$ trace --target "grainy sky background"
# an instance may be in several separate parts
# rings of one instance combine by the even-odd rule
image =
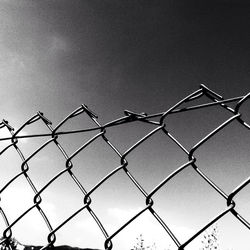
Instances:
[[[226,98],[243,95],[249,93],[250,63],[250,4],[246,1],[215,0],[205,1],[160,1],[84,0],[80,1],[50,0],[37,1],[21,0],[0,0],[0,90],[1,117],[8,120],[13,127],[18,127],[38,110],[42,111],[55,125],[69,113],[84,103],[98,114],[102,123],[121,116],[124,109],[150,113],[165,111],[179,100],[195,90],[203,83]],[[193,173],[187,172],[174,183],[155,197],[159,212],[183,241],[211,218],[226,207],[223,201]],[[235,122],[227,129],[197,152],[197,157],[204,171],[224,188],[225,192],[230,192],[249,175],[249,132]],[[187,161],[186,156],[159,133],[129,157],[131,170],[148,192],[174,169]],[[144,200],[125,177],[121,175],[103,187],[102,192],[96,194],[98,202],[93,205],[111,234],[130,216],[144,206]],[[168,120],[168,127],[188,149],[227,118],[228,114],[219,109],[212,108],[207,111],[195,111],[189,115],[183,114]],[[77,165],[86,164],[74,170],[85,184],[87,189],[94,185],[103,175],[117,166],[118,160],[101,142],[81,156]],[[45,194],[44,206],[55,226],[74,210],[73,206],[79,208],[82,204],[81,193],[75,193],[75,186],[66,178]],[[86,212],[59,233],[57,244],[69,244],[84,247],[102,247],[103,237]],[[166,248],[170,242],[165,233],[149,214],[125,230],[115,238],[114,242],[119,245],[118,249],[130,249],[139,233],[143,233],[149,245],[156,241],[160,249]],[[249,231],[233,218],[228,216],[219,223],[222,249],[246,250],[249,245]],[[30,174],[40,188],[65,165],[52,147],[34,160]],[[146,126],[130,125],[125,128],[107,131],[114,144],[123,152],[151,129]],[[1,197],[3,204],[14,220],[16,211],[14,200],[25,209],[25,200],[32,202],[33,195],[28,190],[24,181],[8,189],[9,194]],[[29,228],[24,231],[18,223],[16,232],[24,243],[46,244],[46,228],[31,226],[37,215],[24,217]],[[246,188],[238,198],[239,210],[249,219],[249,188]],[[73,152],[87,137],[74,137],[61,139],[68,151]],[[27,156],[42,143],[37,139],[23,140],[23,149]],[[3,160],[4,176],[12,176],[18,166],[9,162],[7,155]],[[76,120],[70,128],[78,128],[87,127],[82,120]],[[33,128],[22,133],[47,131],[43,126]],[[249,102],[243,106],[245,114],[249,113]],[[5,183],[8,177],[3,177],[1,183]]]

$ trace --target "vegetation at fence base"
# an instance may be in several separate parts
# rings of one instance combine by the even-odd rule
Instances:
[[[204,232],[202,236],[201,244],[201,248],[198,250],[220,250],[219,246],[218,231],[218,226],[214,225],[211,229]],[[27,245],[24,245],[19,242],[14,238],[10,238],[3,242],[0,247],[0,250],[39,250],[43,247],[41,246]],[[130,250],[157,250],[157,247],[155,243],[151,245],[146,245],[143,237],[141,233],[136,239],[136,243],[135,244]],[[57,246],[51,247],[55,250],[99,250],[97,249],[83,248],[73,247],[65,245],[61,245],[63,246]],[[170,245],[169,247],[163,249],[166,250],[171,250],[171,249]]]
[[[44,247],[42,246],[28,245],[24,245],[19,242],[19,241],[14,238],[10,238],[3,242],[0,247],[0,250],[39,250]],[[49,249],[58,250],[99,250],[97,249],[83,248],[73,247],[65,245],[60,245],[62,246],[54,246]]]
[[[47,249],[60,250],[99,250],[97,249],[83,248],[73,247],[66,245],[63,245],[59,246],[54,246],[50,248]],[[39,250],[43,247],[41,246],[34,246],[28,245],[26,246],[25,246],[24,250]]]
[[[21,244],[14,238],[9,238],[5,240],[2,238],[1,237],[1,241],[4,240],[1,245],[0,248],[0,250],[16,250],[22,248],[22,249],[25,247],[18,247],[23,245]]]
[[[216,225],[212,227],[211,231],[207,231],[203,234],[202,245],[202,250],[219,250],[218,232],[218,226]]]
[[[198,250],[220,250],[219,246],[218,231],[218,226],[216,225],[214,225],[211,229],[204,232],[202,236],[201,244],[201,248]],[[136,242],[135,246],[130,250],[156,250],[157,248],[155,243],[151,246],[145,246],[145,241],[143,238],[142,233],[137,239],[136,237]],[[170,245],[167,249],[163,249],[166,250],[171,250],[171,249]]]
[[[136,243],[131,250],[156,250],[157,248],[155,243],[154,243],[151,245],[149,245],[145,246],[145,241],[141,233],[140,236],[136,238]],[[170,248],[169,248],[165,250],[170,250]]]

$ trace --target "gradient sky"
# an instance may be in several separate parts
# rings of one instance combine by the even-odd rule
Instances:
[[[8,120],[15,129],[40,109],[55,125],[69,113],[84,103],[97,113],[102,124],[123,115],[123,110],[152,113],[164,111],[195,90],[203,83],[226,98],[244,95],[249,92],[250,64],[250,5],[248,1],[234,0],[191,1],[93,0],[71,1],[67,0],[0,0],[0,90],[1,118]],[[210,219],[225,208],[224,202],[194,174],[187,171],[174,182],[155,196],[157,210],[183,241]],[[228,193],[249,175],[249,132],[235,122],[196,152],[202,169]],[[188,160],[163,134],[157,134],[129,156],[130,169],[148,192],[173,170]],[[144,199],[121,173],[95,194],[97,202],[93,205],[110,234],[145,204]],[[201,110],[174,116],[168,120],[168,128],[189,149],[200,139],[230,116],[218,108],[210,108],[208,113]],[[118,165],[119,159],[99,140],[76,160],[76,165],[86,161],[84,166],[75,170],[87,189],[91,188],[100,178]],[[75,186],[65,177],[45,194],[44,206],[54,226],[82,204],[81,194],[75,191]],[[102,247],[103,237],[87,213],[83,213],[67,227],[58,233],[58,244],[69,244],[84,247]],[[138,234],[143,233],[149,245],[154,241],[162,250],[168,246],[169,239],[159,225],[147,214],[141,218],[114,239],[120,250],[131,249]],[[222,249],[246,250],[249,243],[249,231],[229,214],[219,224]],[[65,164],[52,146],[35,158],[30,174],[39,188]],[[152,128],[142,124],[132,124],[108,131],[109,138],[123,152]],[[20,185],[12,186],[1,199],[13,219],[16,214],[16,208],[13,204],[14,196],[24,211],[26,202],[32,202],[33,193],[27,188],[24,180]],[[15,227],[21,241],[36,244],[46,244],[46,228],[31,225],[38,215],[31,215],[24,219],[29,227],[24,233],[20,223]],[[71,154],[93,133],[85,136],[66,136],[62,141]],[[238,197],[239,211],[250,220],[249,186]],[[2,160],[5,165],[2,184],[16,171],[18,160],[11,164],[7,156]],[[45,140],[35,139],[24,139],[21,144],[27,156]],[[67,127],[72,128],[89,127],[89,120],[78,118]],[[46,132],[44,126],[36,124],[22,133]],[[249,114],[249,102],[243,106],[244,114]]]

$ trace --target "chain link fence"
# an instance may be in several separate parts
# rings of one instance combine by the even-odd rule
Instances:
[[[6,244],[14,235],[14,225],[21,223],[22,218],[28,216],[33,210],[37,210],[46,225],[48,230],[47,238],[48,244],[42,247],[45,249],[55,245],[57,232],[81,212],[87,211],[89,215],[95,221],[105,238],[103,243],[106,250],[111,250],[113,247],[113,240],[123,229],[136,220],[147,211],[150,213],[170,237],[179,250],[183,249],[206,230],[206,229],[226,215],[230,214],[238,220],[248,229],[250,229],[250,222],[239,213],[236,208],[236,203],[234,198],[250,183],[250,177],[247,178],[228,194],[220,187],[220,183],[216,183],[203,172],[197,163],[196,154],[196,150],[208,141],[216,134],[235,121],[245,129],[249,131],[250,125],[245,119],[249,114],[241,114],[242,105],[249,99],[250,93],[244,96],[225,99],[221,96],[208,88],[202,84],[199,89],[192,93],[164,112],[152,114],[141,113],[137,113],[126,110],[124,112],[124,116],[115,120],[102,124],[98,120],[98,116],[85,105],[82,105],[66,117],[56,126],[52,126],[52,122],[41,112],[38,112],[21,126],[15,130],[7,120],[2,120],[0,127],[1,130],[8,130],[9,136],[0,138],[0,141],[7,143],[0,153],[1,157],[10,149],[14,149],[19,156],[21,161],[18,173],[7,181],[4,185],[0,187],[0,198],[6,190],[21,178],[25,177],[27,183],[33,191],[33,205],[29,207],[21,214],[13,220],[9,220],[7,211],[0,207],[1,219],[5,223],[5,228],[2,233],[1,245]],[[224,202],[225,206],[224,210],[217,214],[214,218],[209,221],[186,241],[181,243],[168,224],[155,209],[154,198],[155,194],[183,171],[183,170],[192,168],[212,189],[214,189]],[[182,150],[181,151],[185,154],[186,160],[185,164],[179,166],[152,189],[151,192],[146,192],[144,188],[133,175],[127,157],[136,148],[150,138],[161,132]],[[145,207],[132,216],[126,223],[119,227],[113,232],[108,232],[104,223],[102,223],[100,217],[93,208],[93,195],[108,180],[120,172],[124,172],[129,180],[134,184],[134,188],[139,190],[142,196],[145,200]],[[168,127],[166,121],[169,116],[180,113],[200,109],[205,110],[212,106],[225,110],[231,116],[199,141],[189,150],[181,143],[168,131]],[[88,190],[74,173],[74,169],[73,158],[82,152],[99,138],[118,156],[119,160],[116,167]],[[44,191],[53,183],[57,182],[59,177],[64,175],[68,175],[72,182],[76,184],[83,197],[83,205],[66,218],[56,227],[52,227],[51,223],[51,219],[42,208],[43,196]],[[34,181],[29,174],[30,167],[29,166],[30,161],[36,157],[39,152],[52,144],[57,148],[64,158],[64,165],[62,169],[46,183],[43,187],[38,189]],[[140,123],[147,123],[151,127],[151,131],[122,153],[118,148],[110,139],[106,132],[117,126],[134,122]],[[70,156],[59,140],[66,135],[78,134],[87,134],[94,133],[92,137],[74,152]],[[36,137],[47,138],[43,144],[26,157],[19,146],[19,142],[23,139],[32,138]],[[93,122],[93,126],[74,130],[61,131],[61,127],[77,116],[86,116]],[[32,134],[22,134],[22,132],[27,126],[39,122],[43,123],[48,129],[48,133]],[[192,103],[202,98],[207,98],[210,102],[203,104],[193,105]],[[1,166],[2,176],[6,170]]]

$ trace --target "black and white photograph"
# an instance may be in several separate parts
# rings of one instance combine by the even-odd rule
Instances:
[[[0,250],[246,250],[250,247],[250,1],[244,0],[0,0]]]

